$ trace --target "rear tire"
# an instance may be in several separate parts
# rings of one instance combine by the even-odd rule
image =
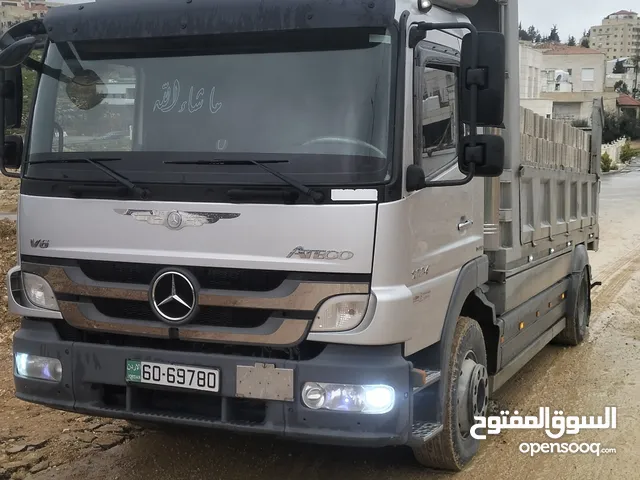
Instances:
[[[576,346],[582,343],[586,335],[591,309],[591,303],[589,277],[587,267],[581,272],[577,283],[578,287],[572,297],[574,302],[572,315],[566,317],[566,328],[555,338],[553,343],[571,346]]]
[[[475,422],[473,416],[486,416],[488,404],[488,374],[485,342],[480,325],[472,318],[460,317],[456,326],[449,363],[449,376],[440,380],[445,382],[446,393],[443,414],[443,431],[430,441],[413,449],[416,460],[425,467],[455,471],[460,471],[470,462],[477,452],[480,444],[479,440],[473,438],[468,431]]]

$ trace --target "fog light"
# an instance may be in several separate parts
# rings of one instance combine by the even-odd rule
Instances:
[[[331,332],[348,331],[358,326],[363,320],[368,308],[369,300],[369,295],[340,295],[327,299],[319,309],[312,326],[312,332]]]
[[[316,410],[322,409],[327,410],[371,414],[382,414],[387,413],[393,409],[395,402],[395,391],[392,387],[385,385],[354,385],[327,383],[309,382],[304,384],[302,392],[302,403],[309,408]]]
[[[37,306],[45,309],[58,311],[59,309],[54,292],[48,282],[42,277],[26,272],[22,272],[23,282],[23,288],[26,295],[30,302]]]
[[[46,357],[37,356],[24,353],[15,353],[15,368],[17,375],[27,378],[39,379],[56,382],[60,382],[62,378],[62,364],[58,359]]]

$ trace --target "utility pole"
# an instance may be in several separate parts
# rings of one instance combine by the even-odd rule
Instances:
[[[639,63],[640,59],[640,28],[634,28],[632,31],[632,38],[634,38],[635,48],[635,53],[633,61],[634,65],[634,71],[635,75],[634,84],[632,91],[632,96],[637,99],[640,95],[638,88]]]

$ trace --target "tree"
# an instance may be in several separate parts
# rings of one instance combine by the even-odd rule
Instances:
[[[616,92],[625,94],[629,95],[628,85],[627,85],[624,81],[620,80],[614,84],[614,89]]]
[[[590,48],[589,38],[588,37],[584,37],[581,41],[581,47],[586,48]]]
[[[640,138],[640,120],[639,120],[633,116],[619,114],[611,112],[604,112],[603,136],[602,140],[603,144],[614,142],[622,137],[626,137],[635,140]]]
[[[519,26],[519,39],[525,41],[531,41],[532,39],[527,30],[524,30],[522,27],[522,23],[520,23]]]
[[[548,38],[550,42],[559,43],[561,42],[559,34],[559,31],[556,24],[554,24],[552,28]]]
[[[614,75],[615,74],[622,74],[626,73],[626,68],[625,70],[624,62],[621,60],[617,60],[613,70]]]
[[[568,46],[576,46],[576,38],[574,36],[570,36],[567,43]]]
[[[519,26],[519,39],[522,40],[526,40],[526,31],[522,29],[522,24],[520,21]]]

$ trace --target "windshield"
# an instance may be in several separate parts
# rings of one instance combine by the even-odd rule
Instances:
[[[381,183],[389,178],[392,60],[392,34],[382,28],[327,32],[208,37],[196,40],[104,42],[81,44],[49,45],[45,64],[51,68],[41,78],[37,94],[29,147],[29,164],[25,177],[77,181],[88,180],[105,181],[103,174],[84,162],[41,164],[48,159],[78,158],[109,159],[111,167],[135,182],[188,183],[279,183],[278,178],[250,165],[185,165],[204,160],[285,160],[272,168],[310,184]]]

